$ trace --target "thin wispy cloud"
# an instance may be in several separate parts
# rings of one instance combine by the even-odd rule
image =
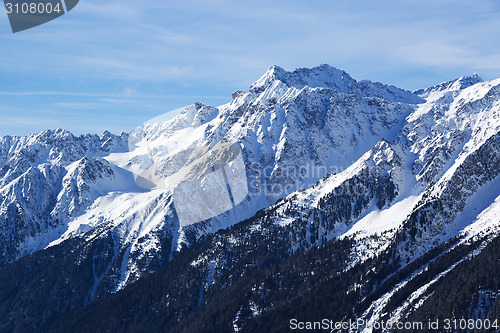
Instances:
[[[485,80],[500,77],[500,46],[496,41],[500,27],[500,5],[494,0],[465,1],[433,0],[396,2],[387,0],[329,1],[270,1],[238,2],[223,0],[196,0],[185,2],[114,0],[107,1],[87,0],[81,2],[74,10],[59,19],[25,33],[0,35],[3,51],[0,56],[0,101],[4,106],[29,110],[57,105],[59,110],[65,105],[72,111],[71,105],[81,105],[80,116],[97,121],[105,130],[107,115],[131,115],[130,122],[198,101],[219,105],[229,101],[234,90],[247,88],[273,64],[290,69],[327,63],[346,70],[357,79],[368,79],[390,83],[411,90],[427,86],[477,71]],[[8,30],[8,21],[4,14],[4,28]],[[95,103],[103,112],[93,112]],[[15,96],[30,96],[22,101]]]

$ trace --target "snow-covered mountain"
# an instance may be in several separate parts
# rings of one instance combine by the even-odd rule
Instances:
[[[82,213],[95,199],[111,190],[123,189],[123,179],[128,177],[102,158],[112,151],[121,151],[127,147],[128,138],[127,134],[116,136],[108,132],[103,133],[100,137],[96,135],[84,135],[77,137],[64,130],[48,130],[41,133],[22,137],[12,137],[8,136],[0,138],[0,254],[0,267],[22,256],[43,248],[57,235],[51,234],[59,227],[66,227],[68,221]]]
[[[167,122],[146,124],[128,135],[117,138],[106,133],[100,138],[93,136],[74,137],[65,131],[48,132],[22,138],[3,138],[3,170],[7,170],[2,181],[2,198],[17,190],[17,195],[10,195],[11,200],[2,200],[2,217],[5,221],[4,244],[9,247],[8,255],[3,256],[3,264],[66,238],[90,231],[96,226],[109,225],[127,251],[145,253],[144,245],[138,246],[137,240],[147,235],[151,244],[166,242],[172,252],[193,241],[201,235],[232,225],[252,215],[293,191],[311,186],[324,175],[344,169],[383,138],[393,139],[405,118],[413,109],[415,104],[422,101],[418,96],[397,88],[367,81],[357,82],[345,72],[326,65],[311,69],[301,69],[290,73],[274,65],[246,92],[242,93],[231,102],[217,108],[198,103],[186,108],[179,116]],[[144,208],[155,210],[159,201],[170,196],[164,190],[145,191],[132,182],[132,173],[139,173],[142,167],[150,167],[149,150],[160,159],[156,162],[157,172],[167,177],[179,170],[196,147],[213,144],[219,142],[230,142],[240,144],[245,161],[250,193],[243,203],[209,221],[187,228],[171,225],[166,226],[157,213],[144,216]],[[136,268],[133,262],[115,264],[127,268],[119,280],[127,279],[129,272],[138,269],[143,272],[147,267]],[[41,204],[32,197],[51,202],[40,209],[29,205],[18,207],[19,201],[27,200],[34,204]],[[176,215],[171,204],[166,204],[162,215]],[[27,226],[12,230],[13,220],[23,221]],[[149,246],[150,257],[159,252],[158,246]],[[23,193],[19,186],[28,187],[33,193]],[[33,178],[28,183],[20,181],[29,175]],[[92,176],[84,179],[86,173]]]
[[[45,248],[33,256],[54,255],[64,256],[69,276],[82,269],[88,275],[81,292],[71,297],[75,308],[120,290],[145,275],[175,265],[174,280],[192,273],[198,292],[179,301],[185,287],[168,292],[173,302],[165,309],[183,318],[189,311],[210,303],[218,292],[233,285],[233,280],[263,265],[262,253],[273,263],[329,243],[349,244],[340,272],[347,275],[376,263],[392,285],[382,293],[374,283],[370,302],[351,316],[368,321],[398,320],[411,314],[411,304],[423,303],[430,295],[425,292],[467,258],[470,251],[452,261],[443,261],[446,266],[421,285],[422,268],[414,263],[430,256],[438,263],[444,252],[457,253],[473,243],[476,255],[496,238],[500,229],[500,79],[484,82],[476,75],[464,77],[412,93],[395,87],[368,81],[356,81],[345,72],[327,65],[310,69],[304,68],[289,72],[274,65],[245,92],[234,93],[232,101],[219,107],[207,106],[200,102],[186,108],[176,118],[162,122],[148,122],[130,133],[117,136],[111,134],[74,136],[62,129],[23,137],[0,138],[0,266],[7,266],[1,273],[23,268],[23,256]],[[242,157],[241,167],[232,159],[223,159],[228,167],[212,165],[205,169],[199,166],[221,159],[224,149]],[[213,191],[212,176],[218,172],[223,176],[229,195]],[[191,259],[185,269],[178,268],[178,253],[187,248]],[[237,315],[241,324],[271,309],[261,309]],[[397,306],[393,308],[394,299],[415,283],[419,285]],[[188,189],[192,192],[176,197],[179,184],[196,180]],[[391,277],[398,270],[406,272],[400,280],[398,274]],[[181,215],[193,219],[185,224]],[[211,216],[201,222],[196,216]]]

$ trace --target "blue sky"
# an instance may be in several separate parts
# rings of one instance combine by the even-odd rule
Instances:
[[[99,133],[107,129],[113,132],[127,131],[160,114],[200,100],[208,104],[220,105],[230,101],[232,92],[238,89],[245,90],[272,65],[279,65],[288,70],[326,63],[345,70],[355,78],[384,82],[411,90],[429,86],[464,75],[477,73],[484,79],[500,78],[500,3],[496,0],[464,1],[460,0],[378,1],[370,0],[310,1],[260,1],[190,0],[184,1],[80,0],[79,5],[62,17],[39,27],[12,35],[5,11],[0,12],[0,135],[21,135],[49,128],[65,128],[77,134],[86,132]]]

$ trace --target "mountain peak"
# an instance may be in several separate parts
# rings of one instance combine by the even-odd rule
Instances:
[[[470,76],[463,76],[456,79],[440,83],[440,84],[425,89],[421,89],[414,92],[416,94],[424,98],[428,96],[432,92],[444,91],[445,90],[452,91],[456,91],[464,89],[469,87],[478,83],[484,82],[484,80],[475,73]]]
[[[381,83],[364,80],[358,82],[345,71],[326,64],[322,64],[312,68],[299,68],[291,72],[287,71],[281,67],[275,65],[270,67],[266,73],[250,87],[250,91],[256,93],[260,93],[269,87],[278,82],[290,88],[303,89],[304,87],[317,88],[325,88],[348,94],[357,94],[364,97],[375,97],[397,102],[416,104],[423,102],[420,97],[410,92],[393,86],[389,86]]]
[[[273,82],[280,81],[289,87],[294,87],[298,89],[301,89],[307,86],[313,88],[321,87],[334,89],[343,92],[350,92],[349,86],[357,82],[347,73],[343,70],[338,69],[327,64],[323,64],[316,67],[310,68],[299,68],[291,72],[287,71],[281,67],[276,65],[271,66],[263,76],[251,86],[251,90],[259,90],[264,89]]]
[[[470,76],[463,76],[455,80],[451,81],[451,86],[450,84],[449,89],[454,90],[459,90],[464,89],[470,86],[474,85],[478,83],[484,82],[482,78],[481,78],[475,73]]]
[[[264,75],[265,76],[267,76],[276,78],[280,79],[281,78],[289,72],[287,71],[283,68],[277,65],[272,65]]]

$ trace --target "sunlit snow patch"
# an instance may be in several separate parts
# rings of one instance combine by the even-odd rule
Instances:
[[[199,130],[201,126],[197,128],[191,127],[183,129],[185,140],[179,149],[171,143],[175,140],[167,135],[163,137],[157,133],[155,139],[150,139],[141,127],[131,133],[129,141],[129,149],[133,162],[132,170],[134,174],[136,183],[141,188],[152,190],[161,190],[172,189],[174,204],[181,226],[185,226],[209,219],[230,210],[244,200],[248,194],[248,186],[245,167],[241,149],[238,143],[222,142],[203,144],[199,144],[203,131]]]

